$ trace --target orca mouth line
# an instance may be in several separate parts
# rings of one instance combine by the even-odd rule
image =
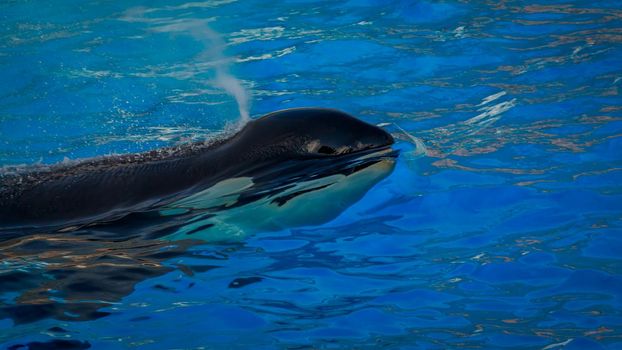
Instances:
[[[399,150],[392,149],[392,145],[385,145],[387,146],[374,147],[350,153],[351,154],[357,156],[357,159],[360,160],[374,158],[396,158],[399,154]]]
[[[379,148],[378,146],[369,146],[355,150],[351,147],[345,147],[337,149],[329,146],[323,145],[317,151],[317,153],[322,155],[329,156],[339,156],[358,153],[368,151],[372,151]],[[386,147],[388,146],[380,146],[380,148]]]
[[[372,147],[328,158],[335,167],[343,166],[346,167],[351,164],[355,164],[379,161],[383,159],[393,159],[399,157],[399,150],[393,149],[391,145],[384,145],[386,146]],[[319,160],[328,159],[323,157],[318,157]]]
[[[390,159],[396,159],[399,155],[399,151],[392,148],[390,144],[386,146],[376,147],[358,151],[345,155],[345,159],[339,161],[334,165],[338,168],[346,169],[351,168],[355,169],[376,163],[383,160]]]
[[[266,181],[270,183],[294,182],[309,179],[328,176],[336,174],[349,174],[357,171],[384,160],[393,159],[398,158],[400,151],[392,148],[392,145],[386,145],[335,156],[320,156],[306,159],[302,161],[291,161],[282,163],[278,166],[271,166],[260,172],[255,177],[260,181]]]

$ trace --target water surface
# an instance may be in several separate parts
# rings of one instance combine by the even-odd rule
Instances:
[[[289,1],[269,5],[261,1],[218,0],[201,2],[9,1],[0,5],[0,164],[7,173],[16,166],[146,150],[210,137],[238,120],[245,91],[252,92],[250,114],[255,117],[277,109],[301,106],[322,106],[342,109],[371,123],[391,123],[392,131],[414,135],[426,146],[424,157],[403,152],[393,173],[335,219],[324,224],[257,233],[231,243],[169,243],[145,239],[130,229],[122,238],[99,233],[30,236],[0,242],[0,347],[64,339],[77,347],[114,348],[392,349],[501,348],[579,349],[614,349],[622,347],[622,152],[622,8],[617,1],[479,1],[475,2]],[[401,140],[397,148],[413,149]]]

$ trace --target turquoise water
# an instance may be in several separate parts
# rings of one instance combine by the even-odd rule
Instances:
[[[237,241],[201,244],[138,239],[132,231],[123,239],[90,234],[23,237],[0,242],[0,347],[37,342],[75,348],[338,349],[438,349],[455,348],[622,349],[622,98],[622,7],[617,1],[479,2],[292,1],[278,2],[219,0],[204,2],[158,1],[153,2],[11,1],[0,3],[0,162],[5,173],[15,166],[146,150],[207,138],[239,120],[240,110],[254,117],[279,109],[301,106],[322,106],[342,109],[370,123],[392,123],[388,128],[406,140],[412,135],[425,145],[425,155],[418,154],[403,140],[396,146],[404,150],[393,173],[335,219],[319,225],[253,233]]]

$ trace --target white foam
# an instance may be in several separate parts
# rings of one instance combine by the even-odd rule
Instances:
[[[505,101],[491,106],[485,106],[477,110],[483,112],[476,116],[465,121],[464,123],[468,125],[475,124],[479,124],[483,126],[486,126],[490,124],[499,119],[499,115],[513,108],[516,104],[516,98],[509,101]]]
[[[489,96],[488,96],[482,100],[482,102],[477,106],[482,106],[491,102],[507,94],[506,91],[502,91]]]
[[[558,347],[564,347],[574,340],[573,338],[568,339],[568,340],[558,343],[551,344],[541,349],[543,350],[547,350],[552,349]]]

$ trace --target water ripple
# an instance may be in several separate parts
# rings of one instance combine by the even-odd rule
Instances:
[[[102,232],[63,233],[3,240],[0,247],[0,346],[68,340],[75,346],[99,348],[255,348],[430,349],[463,348],[614,349],[622,347],[621,248],[622,111],[620,95],[622,76],[622,10],[616,1],[558,1],[554,3],[527,3],[523,1],[439,2],[372,1],[263,3],[220,0],[147,5],[136,3],[7,2],[0,4],[0,78],[0,116],[0,172],[16,171],[15,164],[50,163],[105,154],[133,152],[207,138],[239,114],[237,103],[215,84],[218,67],[226,66],[253,95],[253,116],[284,108],[312,105],[340,108],[393,132],[403,153],[393,174],[329,224],[255,234],[230,244],[170,243],[142,239],[131,229],[123,240]],[[208,57],[201,53],[211,45],[187,30],[198,22],[222,33],[222,54]]]

